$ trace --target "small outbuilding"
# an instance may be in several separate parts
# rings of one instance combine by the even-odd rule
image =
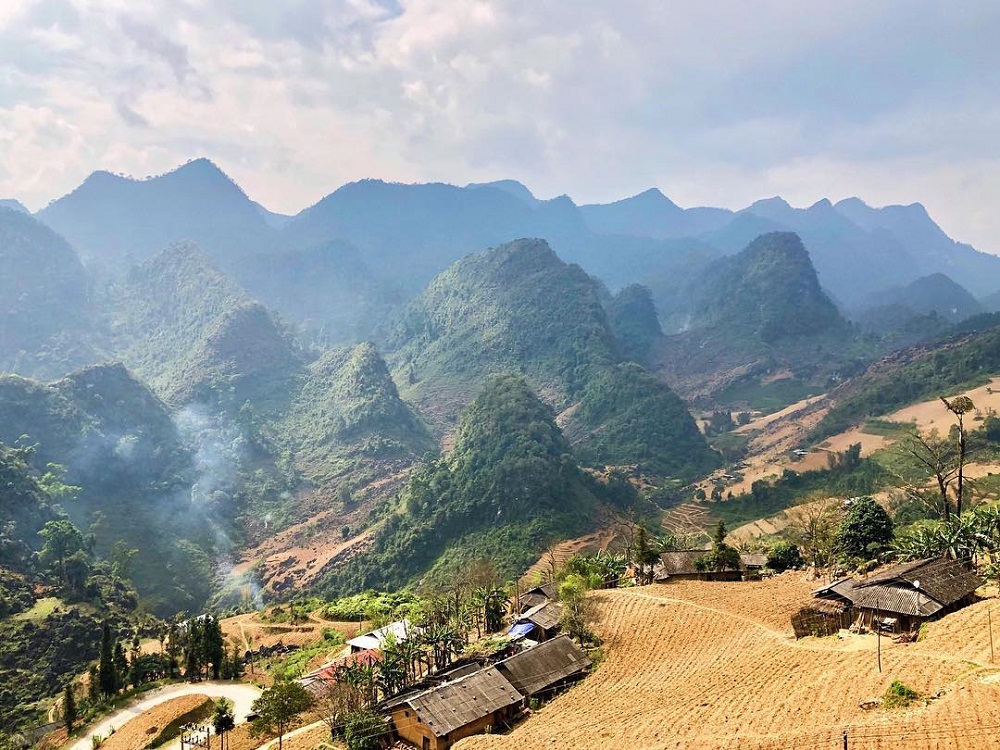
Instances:
[[[523,697],[495,667],[488,667],[472,674],[395,702],[390,709],[395,730],[399,737],[423,750],[445,750],[462,738],[486,731],[490,728],[508,724],[519,713]]]
[[[555,602],[545,602],[527,610],[517,618],[515,622],[508,630],[508,635],[517,638],[530,638],[536,641],[545,641],[557,634],[562,614],[562,604]]]
[[[587,656],[568,635],[561,635],[499,662],[493,666],[527,699],[550,694],[567,684],[584,676],[590,668],[591,662]]]
[[[400,643],[409,639],[422,632],[420,627],[412,625],[409,620],[404,619],[350,639],[346,642],[352,652],[357,652],[369,650],[382,650],[386,642],[391,639],[396,643]]]

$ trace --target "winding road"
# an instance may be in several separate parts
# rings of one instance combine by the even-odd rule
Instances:
[[[171,685],[148,693],[140,700],[116,711],[100,720],[97,724],[89,728],[86,735],[70,746],[70,750],[89,750],[93,747],[91,737],[98,735],[105,738],[113,728],[119,728],[129,721],[163,702],[176,697],[194,694],[205,694],[212,698],[224,697],[233,702],[235,719],[237,724],[243,723],[247,714],[251,712],[251,703],[262,694],[259,689],[248,684],[217,681],[204,681],[206,682]]]

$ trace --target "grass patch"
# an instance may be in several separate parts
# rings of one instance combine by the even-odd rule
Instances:
[[[316,657],[327,653],[344,644],[344,636],[331,628],[324,628],[322,632],[322,640],[314,644],[306,646],[271,664],[269,668],[270,673],[278,680],[284,679],[291,680],[297,679],[307,672],[309,663]]]
[[[16,614],[13,619],[22,620],[27,620],[35,622],[43,621],[59,608],[63,603],[58,597],[46,597],[36,601],[33,607],[29,610]]]
[[[908,706],[920,697],[918,693],[896,679],[886,691],[883,701],[883,707],[887,709],[904,708]]]
[[[821,389],[795,378],[785,378],[764,385],[755,380],[733,383],[715,395],[716,400],[724,404],[747,404],[750,409],[769,413],[777,411],[797,402],[820,393]]]
[[[892,438],[898,437],[908,430],[912,429],[912,424],[897,422],[891,420],[877,419],[867,419],[861,429],[861,433]]]

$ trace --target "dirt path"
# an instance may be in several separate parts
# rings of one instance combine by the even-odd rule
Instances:
[[[89,750],[93,747],[91,738],[95,736],[106,737],[113,728],[121,727],[127,722],[161,703],[180,696],[202,694],[215,698],[225,697],[234,703],[234,713],[237,723],[243,723],[247,714],[251,712],[251,703],[262,694],[260,690],[247,684],[227,682],[207,681],[198,683],[171,685],[146,694],[142,699],[105,717],[87,730],[87,734],[69,746],[71,750]]]

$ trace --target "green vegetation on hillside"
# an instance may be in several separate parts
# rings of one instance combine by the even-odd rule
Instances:
[[[638,464],[645,472],[687,481],[709,472],[719,464],[719,457],[708,446],[682,401],[663,384],[634,364],[623,364],[608,369],[595,376],[586,386],[578,407],[573,413],[573,420],[589,429],[589,434],[574,447],[583,464]]]
[[[921,354],[911,361],[897,367],[880,368],[850,384],[851,391],[840,399],[818,424],[812,436],[816,439],[838,433],[868,417],[886,414],[910,404],[984,383],[988,376],[1000,371],[1000,328],[994,328],[957,341],[953,341]]]
[[[405,315],[387,330],[387,344],[404,392],[421,402],[440,399],[450,391],[457,394],[461,400],[452,406],[456,411],[491,376],[505,371],[522,373],[538,391],[546,390],[557,403],[581,391],[595,370],[614,363],[616,345],[600,301],[596,283],[577,266],[564,264],[543,240],[519,240],[481,255],[470,255],[440,274],[409,307]]]
[[[785,232],[772,232],[758,237],[737,255],[721,259],[708,270],[703,301],[695,312],[694,327],[727,326],[740,335],[751,335],[766,343],[773,343],[783,338],[822,333],[845,326],[845,322],[834,305],[821,289],[808,253],[797,235]]]
[[[362,344],[350,350],[331,350],[311,365],[305,381],[296,395],[284,425],[282,444],[295,451],[297,460],[313,481],[320,483],[339,477],[364,465],[364,461],[411,461],[436,448],[435,443],[418,417],[401,399],[385,363],[372,344]]]
[[[392,509],[376,533],[372,549],[328,574],[322,587],[336,593],[402,583],[416,578],[442,558],[462,561],[471,548],[478,557],[489,556],[504,576],[518,574],[554,536],[577,533],[588,526],[594,499],[585,489],[568,444],[553,421],[550,409],[541,403],[522,378],[515,376],[494,377],[460,417],[454,450],[447,457],[424,465],[414,472],[400,496],[400,507]]]
[[[111,290],[113,344],[126,364],[144,378],[160,396],[176,407],[194,401],[215,402],[235,413],[249,398],[259,410],[279,412],[286,401],[290,381],[302,366],[288,335],[267,311],[232,280],[214,268],[200,249],[188,242],[170,247],[141,265],[131,269],[126,279]]]
[[[637,284],[630,284],[620,291],[607,305],[608,321],[620,344],[622,353],[626,359],[645,365],[649,362],[651,350],[663,336],[651,292],[647,287]]]

